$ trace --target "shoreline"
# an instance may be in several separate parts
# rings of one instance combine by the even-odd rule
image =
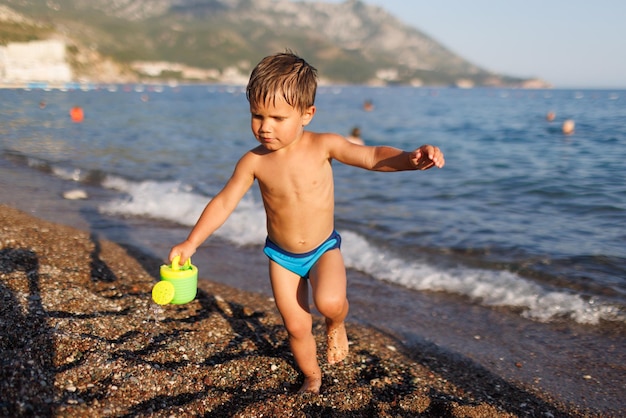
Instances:
[[[200,280],[198,298],[188,304],[159,307],[150,300],[151,287],[157,280],[154,271],[159,261],[71,227],[53,224],[4,205],[0,209],[3,308],[4,376],[0,379],[4,401],[0,405],[0,411],[6,415],[85,416],[190,416],[194,415],[245,416],[295,416],[304,411],[305,416],[432,416],[473,417],[554,416],[610,416],[611,411],[589,411],[551,399],[548,395],[519,388],[497,377],[470,360],[446,355],[435,348],[419,353],[409,351],[397,340],[373,328],[347,322],[352,354],[336,368],[326,364],[320,354],[325,352],[322,321],[316,316],[314,329],[325,378],[320,396],[296,395],[302,377],[294,366],[281,322],[269,297],[235,289],[206,279]]]

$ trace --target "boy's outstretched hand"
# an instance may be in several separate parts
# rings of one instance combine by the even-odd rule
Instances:
[[[430,145],[424,145],[412,152],[410,156],[410,160],[414,167],[419,170],[425,170],[433,167],[434,166],[441,168],[445,165],[444,155],[438,147]]]

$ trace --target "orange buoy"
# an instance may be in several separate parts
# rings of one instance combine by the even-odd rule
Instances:
[[[84,113],[82,108],[78,106],[74,106],[70,111],[70,116],[73,122],[78,123],[82,122],[84,118]]]

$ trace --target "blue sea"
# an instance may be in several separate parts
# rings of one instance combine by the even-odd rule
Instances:
[[[461,318],[478,309],[480,318],[509,317],[517,326],[596,330],[624,329],[626,315],[626,90],[544,90],[323,86],[318,89],[316,117],[308,129],[348,134],[354,126],[360,127],[367,145],[385,144],[408,150],[426,143],[438,145],[446,155],[446,167],[422,172],[374,173],[335,163],[336,226],[343,238],[342,250],[350,276],[354,316],[383,329],[404,317],[392,330],[406,338],[436,340],[419,333],[420,316],[436,316],[437,306],[465,306]],[[146,85],[113,85],[80,90],[0,89],[0,165],[54,181],[58,188],[86,190],[97,217],[108,220],[95,226],[103,231],[125,221],[136,227],[136,243],[165,260],[170,246],[187,235],[207,202],[224,185],[240,156],[257,144],[250,131],[248,106],[242,86],[200,85],[160,86]],[[243,200],[225,225],[199,250],[195,264],[209,276],[245,289],[268,291],[266,261],[260,251],[266,235],[263,206],[256,187]],[[71,122],[68,112],[74,105],[85,110],[82,123]],[[566,136],[560,128],[566,119],[575,121],[575,133]],[[463,347],[462,337],[458,341],[438,340],[434,343]],[[475,327],[469,337],[476,345],[482,339]],[[402,303],[387,295],[413,295]],[[365,112],[362,104],[369,99],[375,108]],[[392,311],[400,305],[406,305],[401,316]],[[546,113],[554,112],[557,118],[548,122]],[[429,300],[438,300],[436,306],[425,308]]]

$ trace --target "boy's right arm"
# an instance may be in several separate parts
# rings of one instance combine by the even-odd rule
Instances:
[[[168,257],[171,262],[176,255],[180,256],[180,264],[183,264],[209,236],[223,224],[234,210],[239,202],[252,185],[254,181],[254,173],[252,169],[252,159],[250,155],[246,154],[237,164],[231,177],[223,188],[206,206],[186,240],[174,246],[171,250]]]

